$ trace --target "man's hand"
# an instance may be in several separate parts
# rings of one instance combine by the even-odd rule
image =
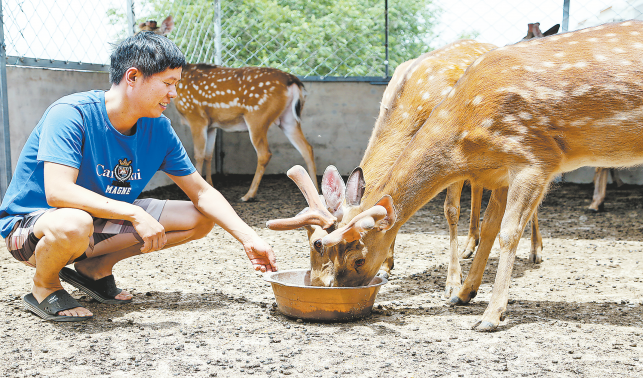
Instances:
[[[143,239],[144,243],[140,250],[144,253],[160,250],[164,247],[167,242],[167,238],[164,227],[155,219],[145,211],[143,210],[137,214],[135,219],[132,224],[141,238]]]
[[[274,253],[271,247],[260,238],[256,237],[250,241],[243,244],[245,251],[255,270],[260,271],[263,273],[277,271],[276,260]]]

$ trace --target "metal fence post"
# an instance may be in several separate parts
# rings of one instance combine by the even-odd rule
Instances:
[[[214,61],[216,65],[222,65],[222,54],[221,31],[221,0],[215,0],[214,19],[213,25],[214,29],[214,48],[215,52]],[[215,157],[215,174],[223,174],[223,156],[222,145],[223,131],[218,127],[215,132],[215,149],[214,153]],[[211,172],[207,173],[211,175]]]
[[[0,134],[0,197],[4,197],[12,176],[11,152],[10,143],[10,130],[8,109],[7,86],[6,55],[6,48],[4,34],[3,13],[1,0],[0,1],[0,120],[2,124],[2,131]]]
[[[385,66],[385,78],[389,78],[389,47],[388,40],[389,34],[388,13],[388,0],[385,0],[385,62],[384,60]]]
[[[569,16],[570,0],[564,0],[563,7],[563,15],[562,28],[562,32],[564,32],[568,31]]]
[[[128,36],[133,36],[136,32],[136,21],[134,9],[134,0],[126,0],[126,10],[128,26],[127,30],[128,32]]]

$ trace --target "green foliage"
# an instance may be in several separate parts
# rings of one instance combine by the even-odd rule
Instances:
[[[302,76],[385,76],[385,23],[384,0],[221,0],[222,12],[222,65],[236,67],[249,65],[274,67]],[[169,13],[175,17],[175,29],[169,36],[184,52],[189,61],[214,63],[214,6],[212,0],[143,0],[136,3],[142,6],[140,22],[153,19],[160,23]],[[390,0],[389,5],[389,75],[401,63],[430,50],[429,43],[434,36],[433,28],[440,11],[431,0],[424,1],[410,0]],[[119,18],[118,12],[114,12],[110,19],[114,22]]]

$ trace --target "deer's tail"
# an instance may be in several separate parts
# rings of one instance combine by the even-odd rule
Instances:
[[[292,111],[295,118],[298,123],[302,122],[301,121],[301,116],[307,93],[304,85],[299,78],[293,75],[289,75],[288,87],[291,91],[293,99],[292,104]]]

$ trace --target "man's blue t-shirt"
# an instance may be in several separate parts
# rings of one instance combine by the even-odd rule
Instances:
[[[186,176],[196,171],[178,137],[172,128],[169,120],[164,116],[157,118],[142,118],[137,121],[134,134],[130,136],[123,135],[113,127],[108,117],[105,104],[105,94],[102,90],[74,94],[61,98],[49,107],[29,137],[20,155],[15,172],[0,207],[0,235],[5,238],[21,216],[39,209],[52,208],[47,203],[44,188],[44,162],[52,162],[79,169],[76,184],[92,191],[113,199],[132,204],[158,169],[175,176]]]

